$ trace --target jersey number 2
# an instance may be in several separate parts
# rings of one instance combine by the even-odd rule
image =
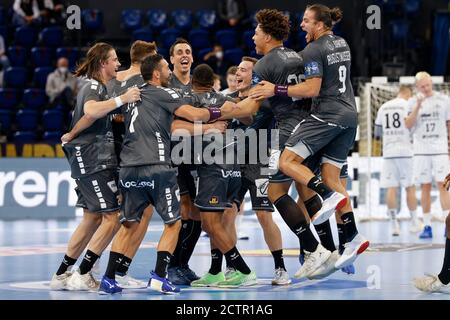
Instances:
[[[130,122],[129,131],[130,133],[134,133],[135,131],[134,125],[134,121],[135,121],[138,115],[138,109],[136,106],[131,112],[132,117]]]

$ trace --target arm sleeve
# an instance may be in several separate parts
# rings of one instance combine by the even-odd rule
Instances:
[[[322,56],[320,48],[313,44],[309,44],[303,52],[304,63],[305,73],[305,78],[307,79],[317,77],[323,77],[323,65]]]
[[[84,101],[84,103],[88,101],[102,101],[101,95],[100,92],[101,84],[100,84],[96,81],[91,81],[91,83],[88,89],[87,89]]]

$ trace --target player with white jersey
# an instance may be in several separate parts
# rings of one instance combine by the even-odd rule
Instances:
[[[413,220],[411,230],[417,232],[422,229],[416,215],[417,201],[415,194],[415,187],[413,181],[413,149],[411,133],[405,124],[405,119],[408,115],[409,106],[408,101],[412,97],[412,92],[410,88],[406,86],[400,86],[397,97],[383,104],[378,111],[375,123],[375,137],[382,137],[383,155],[383,163],[380,186],[383,188],[387,188],[386,199],[388,210],[388,214],[391,218],[392,224],[392,236],[399,236],[400,230],[399,223],[397,219],[398,209],[396,208],[397,204],[397,189],[399,186],[406,189],[407,199],[407,205]]]
[[[446,214],[450,208],[450,196],[445,189],[443,183],[450,166],[449,160],[448,139],[448,135],[450,131],[450,98],[446,95],[432,90],[432,80],[430,75],[425,72],[419,72],[416,76],[416,87],[419,94],[410,101],[411,112],[406,121],[406,127],[412,128],[413,136],[414,168],[414,178],[416,183],[421,185],[421,204],[423,209],[425,226],[420,238],[432,238],[431,217],[430,213],[431,209],[431,192],[433,177],[439,190],[441,208]],[[436,215],[439,219],[441,215]]]

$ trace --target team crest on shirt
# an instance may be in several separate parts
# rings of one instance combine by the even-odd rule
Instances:
[[[254,71],[252,74],[252,85],[256,85],[260,83],[262,80]]]
[[[319,75],[320,73],[319,67],[317,62],[314,61],[306,64],[305,65],[305,76]]]
[[[209,204],[214,205],[218,204],[219,202],[219,200],[217,196],[212,196],[210,200],[209,199]]]

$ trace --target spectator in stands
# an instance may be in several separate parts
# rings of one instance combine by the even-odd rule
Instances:
[[[216,73],[220,75],[225,75],[229,65],[227,63],[224,59],[224,52],[223,47],[219,44],[215,44],[212,51],[206,54],[203,58],[204,62],[210,66],[214,71]]]
[[[40,13],[38,4],[38,0],[15,0],[13,7],[14,12],[12,20],[14,26],[23,26],[33,24],[40,24]]]
[[[224,95],[229,95],[237,91],[237,82],[236,78],[237,66],[231,66],[227,71],[226,76],[227,88],[220,92]]]
[[[9,59],[8,58],[5,53],[5,43],[2,35],[0,35],[0,87],[4,86],[3,85],[3,76],[4,72],[10,65]]]
[[[43,19],[45,24],[62,24],[65,17],[64,5],[62,0],[37,0],[41,16]]]
[[[213,88],[215,91],[216,92],[220,92],[221,90],[221,78],[218,74],[214,74],[214,83]]]
[[[72,110],[74,103],[74,97],[76,96],[77,84],[77,80],[75,76],[71,74],[68,70],[69,63],[67,58],[62,57],[57,60],[57,69],[48,76],[46,86],[46,93],[49,97],[52,106],[60,105],[64,106],[68,110]]]
[[[247,9],[246,8],[246,4],[244,0],[220,0],[217,2],[218,6],[218,12],[219,16],[222,21],[221,23],[223,27],[237,27],[245,17]]]

